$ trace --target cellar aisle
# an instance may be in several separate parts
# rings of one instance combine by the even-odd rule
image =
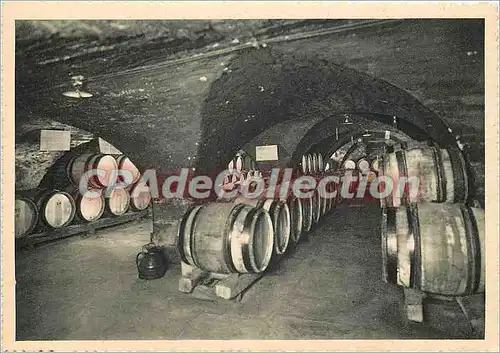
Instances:
[[[402,290],[381,282],[381,262],[379,233],[380,211],[376,205],[366,207],[341,207],[330,212],[304,242],[271,273],[263,278],[248,290],[240,303],[230,302],[210,302],[193,299],[177,290],[180,266],[171,266],[165,278],[153,281],[138,280],[134,260],[142,244],[148,241],[149,223],[143,221],[99,231],[96,235],[84,238],[78,236],[20,252],[16,261],[17,295],[17,340],[159,339],[386,339],[409,338],[450,338],[463,336],[465,331],[456,316],[444,315],[437,321],[442,323],[442,317],[448,317],[457,332],[450,334],[426,326],[404,323]]]

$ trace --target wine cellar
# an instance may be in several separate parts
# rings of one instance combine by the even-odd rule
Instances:
[[[485,246],[485,181],[484,20],[478,19],[371,20],[212,20],[138,21],[134,20],[16,21],[15,211],[16,275],[16,340],[351,339],[483,339],[485,334]]]

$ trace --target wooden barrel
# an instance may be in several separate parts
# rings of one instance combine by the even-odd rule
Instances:
[[[287,203],[278,200],[253,198],[253,199],[242,197],[237,197],[234,202],[248,205],[266,210],[269,214],[273,225],[274,239],[274,253],[278,255],[282,254],[287,250],[290,238],[291,228],[290,212]]]
[[[305,175],[309,173],[308,165],[308,161],[307,156],[303,155],[302,157],[301,166],[302,173]]]
[[[37,188],[27,191],[23,191],[21,195],[32,200],[36,204],[39,214],[39,224],[52,229],[57,229],[62,228],[70,224],[74,219],[76,211],[76,206],[72,196],[66,192],[58,190]]]
[[[87,154],[81,154],[74,157],[70,160],[67,166],[67,171],[68,177],[72,184],[78,186],[80,182],[80,180],[87,171],[92,170],[103,170],[106,174],[103,176],[97,176],[97,175],[87,178],[86,184],[98,188],[103,188],[114,183],[115,181],[118,165],[116,159],[110,155],[85,153]]]
[[[139,170],[135,165],[130,159],[130,158],[124,155],[119,155],[116,159],[118,170],[122,170],[131,173],[132,178],[131,185],[136,183],[140,180],[141,174]],[[120,181],[125,181],[123,177],[124,176],[120,176]]]
[[[311,155],[307,155],[307,166],[308,174],[314,174],[314,170],[313,159]]]
[[[319,169],[318,161],[318,157],[316,153],[315,153],[313,154],[312,155],[312,172],[313,174],[317,174]]]
[[[344,169],[349,170],[354,170],[356,168],[356,164],[353,160],[349,159],[347,159],[344,163],[343,165]]]
[[[73,198],[75,202],[76,210],[76,218],[84,222],[90,222],[95,221],[101,218],[105,210],[105,199],[101,189],[88,189],[83,195],[76,187],[70,186],[65,191],[69,193]]]
[[[234,166],[236,170],[236,171],[241,172],[243,168],[244,161],[243,160],[243,156],[241,155],[236,155],[234,162]]]
[[[134,211],[141,211],[147,209],[151,203],[152,199],[152,195],[151,195],[149,187],[145,185],[136,184],[130,188],[130,208]]]
[[[365,174],[370,170],[370,164],[366,158],[360,158],[357,162],[357,167],[359,171]]]
[[[327,171],[332,172],[336,170],[337,170],[338,166],[339,163],[336,161],[332,159],[328,159],[325,163],[324,171]]]
[[[430,146],[428,147],[411,149],[411,150],[401,150],[386,154],[383,159],[381,169],[382,173],[386,176],[392,178],[395,190],[397,189],[398,181],[401,176],[418,178],[419,182],[418,192],[413,193],[407,188],[403,194],[397,196],[394,191],[386,200],[386,204],[390,207],[397,207],[406,202],[423,202],[427,201],[440,203],[445,202],[450,203],[463,202],[467,200],[468,194],[468,178],[466,170],[465,161],[461,153],[452,150],[440,149]]]
[[[15,229],[15,237],[18,238],[24,237],[32,232],[38,223],[39,218],[39,214],[37,206],[34,201],[29,198],[20,196],[16,196],[15,201],[14,227]]]
[[[312,218],[313,224],[314,224],[318,223],[322,215],[321,213],[322,209],[322,205],[321,198],[317,189],[315,189],[312,198]]]
[[[387,282],[418,289],[427,292],[447,296],[460,296],[484,292],[485,272],[485,253],[484,210],[476,208],[467,207],[463,204],[433,203],[426,202],[405,207],[385,209],[382,221],[382,239],[384,278]]]
[[[130,200],[130,194],[128,190],[123,188],[113,188],[103,191],[106,200],[105,205],[105,209],[107,214],[115,217],[120,216],[124,214],[128,211],[131,201]]]
[[[317,172],[319,173],[323,173],[324,169],[324,164],[323,157],[322,155],[318,153],[317,156],[317,162],[318,168]]]
[[[242,204],[228,203],[208,203],[196,206],[187,211],[180,223],[179,232],[179,251],[184,262],[206,271],[218,273],[260,273],[267,268],[273,251],[274,241],[273,225],[268,212],[263,209]]]
[[[309,198],[301,198],[300,200],[302,205],[303,225],[303,232],[307,232],[311,230],[313,223],[313,206],[312,197],[307,197]]]
[[[303,214],[302,203],[299,198],[294,196],[290,196],[286,201],[289,210],[290,216],[290,242],[295,245],[299,242],[303,229]]]
[[[235,161],[233,158],[228,164],[228,168],[227,166],[228,171],[232,173],[235,168]]]

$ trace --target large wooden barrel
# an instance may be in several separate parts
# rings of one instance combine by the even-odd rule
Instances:
[[[270,199],[263,199],[253,198],[253,199],[242,197],[237,197],[234,202],[248,205],[259,208],[265,209],[269,214],[273,225],[274,237],[274,254],[281,255],[286,251],[289,243],[291,230],[290,212],[287,203],[281,201]]]
[[[124,214],[128,211],[130,204],[130,194],[128,190],[124,188],[110,188],[112,189],[107,189],[103,192],[105,196],[106,201],[105,206],[106,213],[111,216],[115,217],[120,216]]]
[[[39,214],[37,206],[34,201],[29,198],[21,196],[16,196],[15,201],[14,227],[15,229],[15,237],[18,238],[24,237],[32,232],[38,223],[39,218]]]
[[[259,273],[267,269],[273,250],[274,242],[273,225],[268,212],[261,208],[257,208],[243,204],[237,204],[229,203],[208,203],[191,208],[182,218],[179,229],[179,251],[183,261],[206,271],[218,273]]]
[[[27,191],[23,191],[21,195],[32,200],[36,205],[39,212],[39,224],[54,229],[62,228],[70,224],[74,219],[76,211],[76,206],[72,196],[64,191],[50,189],[38,188]]]
[[[151,203],[152,199],[152,195],[151,195],[149,187],[145,185],[136,184],[130,188],[130,208],[134,211],[141,211],[147,209]]]
[[[467,207],[463,204],[433,203],[420,203],[405,207],[384,209],[382,220],[382,240],[384,279],[388,282],[419,289],[426,292],[447,296],[461,296],[484,292],[485,274],[485,235],[484,210],[476,208]]]
[[[122,170],[131,173],[131,175],[132,179],[130,185],[134,184],[138,182],[141,176],[141,174],[139,170],[135,165],[130,159],[130,158],[124,155],[118,155],[116,158],[118,170]],[[121,175],[119,179],[124,181],[124,179]]]
[[[105,199],[101,189],[93,189],[91,188],[87,190],[83,194],[76,188],[70,185],[65,191],[69,193],[73,198],[75,202],[76,208],[76,217],[80,220],[84,222],[90,222],[95,221],[101,218],[105,210]]]
[[[453,203],[466,201],[468,196],[468,178],[466,168],[465,161],[461,153],[453,150],[439,149],[429,146],[407,150],[401,150],[386,154],[382,161],[381,171],[386,176],[392,178],[394,186],[394,193],[385,199],[386,203],[388,207],[398,207],[406,201],[411,203],[428,201],[440,203],[443,202]],[[398,186],[398,181],[401,176],[418,178],[419,182],[418,192],[410,192],[409,187],[399,196],[395,192]]]
[[[102,176],[92,176],[85,181],[90,187],[103,188],[114,183],[116,180],[118,165],[116,160],[112,155],[84,153],[86,154],[81,154],[74,157],[70,160],[67,166],[67,175],[72,184],[78,186],[83,175],[90,170],[103,170],[106,174]]]

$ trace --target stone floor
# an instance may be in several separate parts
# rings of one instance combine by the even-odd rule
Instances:
[[[100,231],[94,236],[83,238],[79,236],[19,252],[16,259],[17,295],[17,340],[165,339],[341,339],[460,338],[471,337],[468,324],[456,303],[429,302],[426,307],[427,325],[408,323],[404,318],[402,289],[381,282],[381,262],[379,232],[380,210],[376,207],[350,207],[344,206],[329,213],[303,243],[271,272],[256,283],[245,293],[241,302],[203,301],[179,292],[177,288],[180,266],[172,265],[164,278],[153,281],[144,281],[137,278],[135,258],[141,247],[149,238],[147,221],[142,221]],[[474,306],[481,316],[481,304]],[[483,298],[475,298],[480,304]],[[472,336],[482,335],[476,332]]]

